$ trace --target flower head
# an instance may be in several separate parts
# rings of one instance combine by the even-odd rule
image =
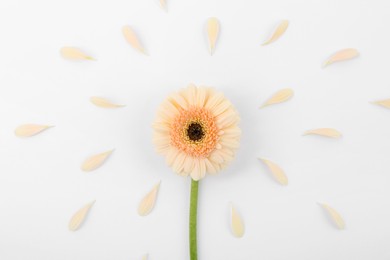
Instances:
[[[174,171],[180,175],[185,176],[189,175],[195,180],[200,180],[208,173],[212,174],[216,173],[222,169],[234,158],[235,152],[239,145],[239,141],[241,132],[238,126],[239,116],[237,112],[229,100],[226,99],[222,93],[208,87],[198,87],[191,85],[186,88],[170,95],[161,105],[158,111],[156,120],[153,125],[154,131],[153,141],[156,147],[157,152],[165,156],[167,164],[172,167]]]

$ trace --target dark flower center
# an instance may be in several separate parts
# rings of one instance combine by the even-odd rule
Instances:
[[[198,123],[194,122],[189,124],[187,130],[187,134],[188,138],[192,141],[197,141],[201,140],[204,136],[205,134],[202,125]]]

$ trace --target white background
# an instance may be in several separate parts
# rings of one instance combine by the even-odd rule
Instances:
[[[151,139],[151,125],[158,105],[169,93],[190,83],[213,86],[222,91],[236,106],[242,117],[242,144],[236,159],[228,169],[216,177],[208,177],[200,183],[199,214],[199,260],[368,259],[390,259],[390,111],[369,102],[389,98],[390,22],[390,1],[240,0],[168,0],[168,12],[164,12],[153,0],[96,1],[1,0],[0,8],[0,260],[31,259],[35,260],[138,259],[148,252],[151,260],[188,260],[188,211],[190,180],[174,175],[161,157],[155,154]],[[204,32],[205,20],[214,15],[221,21],[221,34],[214,57],[209,55]],[[160,179],[162,182],[156,207],[148,217],[139,217],[136,212],[139,201]],[[322,69],[321,64],[331,54],[341,48],[355,47],[362,53],[359,58]],[[105,165],[91,173],[82,172],[79,165],[89,156],[112,148],[116,149]],[[56,126],[35,137],[21,140],[12,133],[17,126],[26,123],[50,124]],[[233,203],[245,221],[246,232],[242,240],[232,237],[229,227],[229,202]],[[275,161],[285,170],[290,182],[286,188],[277,184],[257,157],[264,157]],[[77,209],[95,198],[95,204],[80,231],[70,232],[67,227],[70,218]],[[131,25],[137,32],[150,56],[145,56],[134,51],[124,40],[120,29],[125,25]],[[95,57],[97,61],[73,62],[62,59],[58,50],[63,46],[77,46]],[[346,220],[346,230],[340,232],[328,220],[316,202],[326,202],[338,210]],[[292,101],[259,110],[259,106],[276,91],[288,87],[296,91]],[[345,134],[339,141],[301,134],[306,130],[319,127],[333,127]],[[281,19],[290,20],[290,27],[278,41],[265,47],[261,46]],[[89,96],[102,96],[127,106],[116,111],[94,107],[89,101]]]

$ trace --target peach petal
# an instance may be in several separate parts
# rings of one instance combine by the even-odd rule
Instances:
[[[239,135],[237,136],[241,135],[241,130],[237,127],[233,127],[229,128],[223,129],[224,133],[224,136],[235,135]]]
[[[194,84],[190,84],[187,88],[185,92],[186,93],[184,93],[188,100],[190,105],[194,106],[196,103],[196,97],[197,93],[196,86]]]
[[[216,116],[220,115],[221,114],[227,110],[231,105],[230,101],[226,100],[222,101],[219,105],[218,104],[215,108],[211,109],[211,112]]]
[[[227,140],[221,140],[220,142],[222,146],[235,149],[239,147],[239,143],[238,140],[232,141],[229,139],[225,139]]]
[[[186,157],[184,153],[179,153],[176,158],[173,164],[173,169],[176,173],[180,173],[184,166],[184,162]]]
[[[220,121],[219,123],[217,120],[217,123],[220,129],[221,128],[225,128],[230,126],[236,123],[237,123],[237,119],[235,115],[234,114],[230,115],[231,116],[225,118],[225,119]]]
[[[234,159],[234,155],[230,154],[227,149],[220,149],[222,150],[218,150],[218,151],[223,158],[224,162],[225,163],[233,160]]]
[[[191,172],[194,166],[194,158],[193,158],[189,156],[187,156],[184,163],[184,172],[189,173]]]
[[[206,168],[207,173],[214,174],[217,172],[215,167],[214,166],[210,161],[208,158],[205,158],[204,160]]]
[[[200,178],[200,171],[199,162],[196,158],[194,161],[194,166],[192,170],[190,176],[191,174],[192,179],[196,180],[197,182]]]
[[[180,95],[176,93],[173,93],[171,96],[170,101],[178,108],[187,109],[188,107],[188,105],[185,99]]]
[[[168,153],[166,159],[166,163],[170,166],[172,166],[179,152],[176,148],[171,148]]]
[[[203,160],[197,159],[195,159],[194,162],[194,167],[191,173],[191,177],[195,180],[197,181],[201,179],[205,176],[206,170],[205,163],[204,165]]]
[[[154,129],[155,130],[159,132],[165,133],[169,133],[170,131],[170,126],[168,124],[162,123],[154,123],[152,126]]]
[[[167,102],[164,102],[162,106],[171,117],[172,115],[172,117],[176,115],[179,111],[170,101],[165,101]]]
[[[224,159],[223,158],[218,152],[218,150],[215,151],[211,154],[209,158],[210,158],[211,161],[218,163],[223,163]]]
[[[205,108],[211,110],[216,106],[221,103],[224,99],[224,95],[221,93],[217,93],[211,97],[207,102],[205,105]]]
[[[205,103],[206,97],[206,90],[202,88],[199,88],[197,92],[197,106],[199,107],[203,107]]]
[[[204,159],[200,159],[199,161],[200,167],[200,173],[201,179],[205,177],[206,173],[206,166],[205,161]]]

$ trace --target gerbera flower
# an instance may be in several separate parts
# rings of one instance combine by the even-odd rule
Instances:
[[[230,101],[226,99],[222,93],[208,87],[197,87],[191,84],[186,88],[170,95],[161,105],[158,111],[156,120],[153,125],[154,131],[153,141],[156,147],[157,152],[165,156],[167,164],[178,174],[184,176],[190,175],[193,180],[199,180],[205,177],[206,173],[212,174],[216,173],[222,169],[234,158],[235,152],[239,145],[239,140],[241,132],[238,125],[240,119],[236,110]]]

